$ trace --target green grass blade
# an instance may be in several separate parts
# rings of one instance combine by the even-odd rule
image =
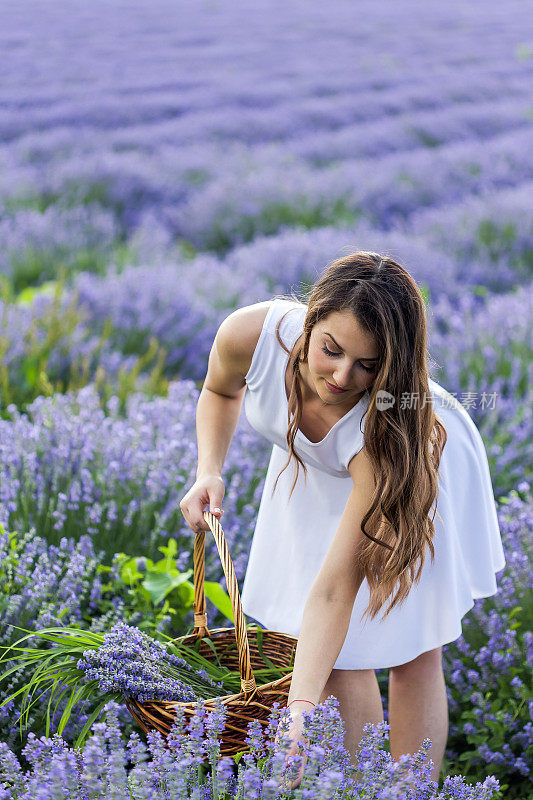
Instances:
[[[24,686],[20,688],[16,691],[0,704],[0,708],[5,704],[11,700],[15,698],[23,692],[26,691],[27,685],[24,685]]]
[[[62,698],[69,690],[72,684],[75,684],[72,690],[74,692],[79,684],[81,676],[77,674],[73,674],[72,677],[65,679],[61,682],[65,687],[57,699],[52,716],[55,716],[57,709]],[[51,693],[47,711],[47,736],[49,736],[50,713],[50,705],[57,686],[54,683]]]
[[[263,633],[261,629],[258,629],[257,634],[257,645],[259,653],[262,659],[267,666],[271,669],[280,677],[283,676],[281,672],[265,654],[263,650]]]
[[[31,689],[31,693],[32,699],[38,686],[49,681],[52,687],[55,687],[64,680],[68,680],[69,674],[72,675],[72,662],[66,661],[58,665],[50,665],[47,663],[55,657],[55,652],[46,656],[41,663],[36,669],[31,677],[29,682],[23,689],[24,692],[21,704],[21,720],[24,715],[27,723],[29,711],[39,698],[29,703],[28,698]],[[58,667],[62,667],[68,664],[70,668],[65,669],[57,675]],[[51,686],[47,686],[42,692],[46,691]]]
[[[63,713],[58,726],[57,733],[61,735],[70,717],[73,706],[79,701],[85,690],[85,686],[73,687],[72,692]]]
[[[211,649],[215,657],[216,663],[220,669],[224,669],[223,665],[221,664],[215,645],[209,637],[203,637],[202,641]],[[213,663],[204,657],[200,655],[199,650],[197,650],[195,645],[195,650],[201,658],[205,660],[210,665]],[[200,645],[198,642],[198,648]],[[187,658],[187,656],[184,657]]]
[[[50,647],[44,650],[36,648],[26,648],[16,647],[29,636],[21,638],[14,644],[0,649],[3,653],[0,657],[0,663],[6,661],[29,662],[42,658],[44,653],[50,653]],[[70,653],[73,657],[82,655],[84,650],[90,649],[95,650],[103,642],[97,643],[96,647],[90,642],[82,641],[78,644],[73,646],[73,640],[68,637],[41,636],[42,631],[37,633],[32,632],[30,636],[39,635],[43,640],[52,642],[59,645],[53,652]],[[0,676],[0,680],[4,679],[16,669],[20,668],[20,663],[19,666],[11,667]],[[21,651],[20,655],[12,655],[9,659],[7,655],[9,651]]]
[[[38,696],[34,698],[34,696],[37,690],[37,685],[33,689],[31,697],[32,697],[31,702],[25,701],[24,698],[21,704],[21,720],[25,715],[26,719],[26,726],[27,728],[29,711],[38,703],[42,696],[52,688],[52,695],[55,690],[55,682],[53,683],[49,683],[49,685],[44,687],[41,692]],[[48,731],[46,735],[49,735]],[[47,732],[49,729],[47,727]]]
[[[110,700],[114,700],[118,702],[122,699],[122,695],[119,693],[108,693],[102,700],[95,710],[92,713],[80,733],[75,743],[74,747],[80,747],[87,736],[92,725],[96,720],[105,706]]]
[[[24,714],[24,713],[21,709],[21,713],[19,716],[19,726],[21,742],[23,739],[23,733],[22,722]],[[49,687],[46,687],[31,705],[32,705],[36,702],[45,694]],[[24,727],[27,727],[27,713],[26,716],[26,726]]]
[[[36,636],[44,640],[55,642],[61,642],[72,645],[72,641],[76,640],[87,643],[89,645],[94,645],[98,646],[103,643],[104,638],[104,634],[100,634],[80,628],[74,627],[55,627],[32,631],[16,626],[12,626],[16,629],[24,631],[28,633],[13,644],[17,645],[29,638]],[[8,650],[15,645],[11,645]]]
[[[93,649],[100,646],[103,642],[103,635],[89,634],[89,632],[82,629],[73,628],[65,629],[58,628],[56,629],[45,629],[32,632],[31,636],[38,636],[40,639],[65,646],[65,645],[79,649],[83,645],[88,649]]]
[[[11,675],[15,673],[25,666],[23,664],[18,664],[8,670],[0,676],[0,682]],[[0,704],[0,708],[11,699],[14,695],[12,695],[5,700]]]

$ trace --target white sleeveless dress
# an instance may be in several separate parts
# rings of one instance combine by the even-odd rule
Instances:
[[[368,390],[354,407],[338,421],[321,442],[313,443],[298,429],[294,444],[308,471],[306,484],[302,468],[289,503],[289,495],[296,471],[292,462],[282,474],[272,498],[272,487],[287,458],[286,432],[288,423],[288,406],[284,378],[289,356],[277,342],[275,330],[279,319],[288,311],[280,327],[280,336],[290,351],[301,334],[307,307],[295,301],[276,299],[271,302],[246,378],[245,413],[251,426],[273,443],[242,591],[243,611],[265,628],[299,636],[306,600],[335,534],[353,484],[347,465],[364,444],[364,415],[369,403]],[[428,550],[419,583],[413,586],[404,602],[396,606],[383,620],[383,607],[373,621],[360,622],[369,599],[368,582],[364,579],[357,594],[347,635],[333,668],[340,669],[380,669],[404,664],[422,653],[457,639],[461,634],[461,619],[474,605],[474,599],[497,593],[496,573],[504,568],[505,562],[487,457],[482,438],[466,410],[434,380],[429,381],[434,409],[446,428],[448,438],[441,458],[437,509],[443,521],[435,514],[435,559],[432,565]]]

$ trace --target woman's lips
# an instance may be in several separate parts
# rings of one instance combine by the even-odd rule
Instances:
[[[335,387],[326,380],[326,384],[328,388],[331,391],[335,393],[344,393],[346,390]]]

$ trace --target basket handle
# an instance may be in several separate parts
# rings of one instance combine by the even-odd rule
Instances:
[[[218,519],[210,512],[206,510],[203,514],[204,518],[213,534],[221,560],[232,605],[233,617],[235,621],[235,635],[239,657],[239,670],[241,678],[241,687],[246,699],[256,690],[256,683],[252,668],[245,618],[242,608],[240,594],[233,564],[229,551],[226,539]],[[201,530],[196,533],[193,559],[194,563],[194,590],[195,594],[194,605],[194,632],[199,639],[210,635],[207,626],[207,620],[204,585],[205,575],[205,531]]]

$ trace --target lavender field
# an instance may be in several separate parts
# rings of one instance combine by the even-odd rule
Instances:
[[[216,328],[235,308],[309,287],[333,259],[355,250],[376,251],[396,258],[417,280],[427,304],[431,376],[462,402],[481,433],[488,455],[506,559],[496,596],[475,600],[459,639],[443,648],[450,718],[449,737],[439,785],[429,780],[428,746],[394,766],[388,753],[387,670],[377,671],[386,718],[382,728],[367,729],[357,776],[351,773],[334,702],[316,709],[308,769],[300,787],[287,794],[279,788],[281,763],[270,745],[251,729],[252,751],[235,764],[216,753],[216,733],[223,721],[200,706],[194,727],[176,733],[170,755],[156,735],[142,733],[122,704],[110,702],[100,714],[89,697],[78,703],[58,735],[68,696],[55,697],[46,720],[50,691],[37,698],[20,733],[21,694],[0,706],[0,800],[214,798],[331,798],[528,800],[533,797],[533,610],[532,589],[533,457],[533,32],[531,8],[521,1],[475,3],[334,1],[223,0],[91,0],[2,0],[0,110],[0,641],[6,647],[27,631],[72,625],[102,635],[122,621],[158,639],[181,636],[193,628],[192,536],[178,504],[196,478],[195,410]],[[225,463],[224,531],[242,587],[270,450],[242,413]],[[209,627],[233,625],[223,593],[213,590],[208,612]],[[214,541],[206,537],[206,580],[227,588]],[[0,684],[0,703],[26,684],[28,676],[19,668]],[[73,745],[87,723],[92,730],[82,750]],[[48,647],[34,635],[31,646]],[[16,662],[3,661],[0,674]]]

